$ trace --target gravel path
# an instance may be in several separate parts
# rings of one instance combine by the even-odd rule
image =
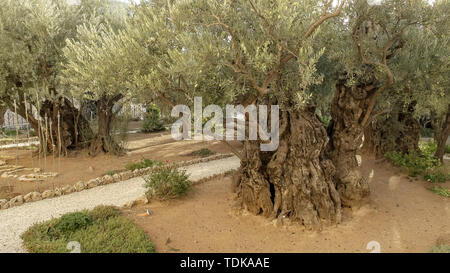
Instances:
[[[145,193],[143,186],[144,180],[140,177],[117,183],[106,185],[60,197],[43,200],[4,210],[0,210],[0,252],[25,252],[21,245],[22,243],[20,236],[26,229],[35,223],[44,221],[61,216],[66,213],[77,211],[84,209],[91,209],[98,205],[109,205],[122,206],[128,202],[135,200]],[[223,159],[203,163],[195,164],[184,168],[190,176],[191,181],[197,181],[203,178],[238,168],[240,163],[238,157],[231,157]]]

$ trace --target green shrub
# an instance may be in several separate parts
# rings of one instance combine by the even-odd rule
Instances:
[[[161,121],[161,113],[159,109],[153,104],[151,104],[147,106],[146,111],[142,125],[142,132],[147,133],[158,131],[160,131],[164,129],[163,123]]]
[[[142,161],[136,162],[131,162],[127,164],[126,164],[125,168],[128,170],[129,170],[133,171],[137,169],[141,169],[149,167],[158,166],[162,165],[162,162],[155,160],[153,160],[144,158],[140,160]]]
[[[435,186],[436,187],[428,188],[427,189],[439,195],[446,197],[450,197],[450,190],[448,189],[443,188]]]
[[[435,169],[437,170],[432,170],[427,172],[424,176],[424,179],[430,182],[435,183],[444,183],[449,180],[450,180],[450,174],[443,171],[439,169]]]
[[[419,147],[420,151],[412,151],[406,154],[404,154],[397,152],[392,152],[386,153],[385,157],[388,158],[393,165],[405,168],[409,173],[410,176],[414,177],[418,175],[423,175],[425,180],[432,182],[445,182],[450,179],[450,175],[449,175],[447,170],[443,167],[438,159],[433,156],[437,148],[437,144],[431,140],[427,142],[420,142]]]
[[[70,213],[62,216],[60,222],[54,227],[62,233],[73,232],[79,229],[85,228],[92,223],[92,217],[88,214],[85,212],[76,212],[74,213]]]
[[[445,153],[450,154],[450,145],[446,145],[445,152]]]
[[[119,216],[119,214],[120,214],[118,209],[112,206],[101,205],[96,207],[89,212],[89,214],[92,218],[94,221],[101,220],[106,220],[110,218]]]
[[[147,196],[155,198],[160,200],[164,200],[178,197],[187,193],[191,186],[191,182],[189,181],[188,176],[185,171],[179,171],[176,165],[165,165],[144,179],[146,180]]]
[[[106,172],[105,175],[110,175],[111,176],[118,173],[118,171],[114,170],[110,170]]]
[[[432,248],[430,252],[433,253],[450,253],[450,245],[443,244],[438,246],[432,247]]]
[[[8,137],[12,137],[17,135],[23,135],[22,134],[22,132],[20,131],[18,131],[18,134],[17,133],[15,129],[14,130],[4,129],[4,127],[1,131],[3,135],[7,136]]]
[[[62,232],[56,228],[63,220],[63,218],[67,219],[66,215],[58,219],[55,219],[34,225],[21,235],[25,248],[32,253],[62,253],[71,251],[67,248],[67,244],[72,241],[79,242],[83,253],[142,253],[155,252],[154,246],[143,231],[135,226],[131,221],[120,215],[118,211],[113,207],[101,206],[89,211],[78,212],[77,218],[81,215],[90,215],[93,219],[87,226],[70,231]],[[67,215],[73,215],[77,213],[72,213]]]
[[[216,154],[212,151],[206,148],[201,148],[203,149],[197,150],[191,153],[191,155],[196,156],[206,157],[212,155]]]

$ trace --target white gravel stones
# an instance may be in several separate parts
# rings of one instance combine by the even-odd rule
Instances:
[[[20,235],[35,223],[45,221],[54,217],[58,217],[66,213],[77,211],[84,209],[91,209],[99,205],[107,205],[122,206],[127,203],[136,201],[145,194],[144,181],[142,177],[136,177],[119,183],[115,183],[96,187],[91,189],[62,196],[24,204],[20,206],[11,208],[4,210],[0,210],[0,252],[24,252]],[[186,170],[193,182],[218,174],[226,172],[239,167],[240,163],[237,157],[226,158],[187,166],[182,168]],[[22,195],[14,198],[14,204],[25,201]],[[82,182],[78,182],[74,188],[84,188],[87,186]],[[11,202],[3,203],[0,199],[0,206],[9,206]],[[71,189],[67,186],[61,189],[63,192]]]

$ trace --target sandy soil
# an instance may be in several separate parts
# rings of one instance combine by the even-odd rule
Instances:
[[[105,205],[122,206],[128,202],[133,201],[144,195],[146,191],[144,179],[141,177],[136,177],[119,183],[115,183],[97,187],[83,191],[30,203],[0,211],[0,253],[7,252],[24,252],[20,235],[35,223],[45,221],[62,215],[66,213],[87,209],[91,209],[99,205]],[[195,164],[183,167],[192,182],[196,182],[202,179],[215,175],[221,174],[228,171],[237,169],[240,165],[238,157],[229,157],[222,159],[207,162]]]
[[[177,141],[173,140],[168,132],[159,132],[161,133],[144,134],[140,133],[134,134],[130,134],[126,147],[128,151],[126,155],[118,157],[113,155],[99,155],[96,157],[91,157],[85,152],[74,152],[65,158],[61,158],[60,164],[57,157],[54,159],[51,155],[47,156],[46,165],[42,157],[40,163],[37,157],[31,158],[31,150],[27,149],[22,149],[18,151],[14,149],[0,150],[0,157],[5,156],[11,158],[6,162],[13,165],[16,164],[16,151],[18,155],[17,165],[28,167],[39,167],[44,169],[49,172],[56,172],[60,174],[56,177],[39,182],[21,182],[13,178],[0,178],[0,199],[6,197],[10,198],[22,194],[34,191],[42,192],[47,189],[75,183],[79,181],[86,181],[103,175],[107,172],[113,170],[122,170],[127,163],[139,161],[144,158],[163,161],[167,160],[172,162],[176,162],[194,159],[199,157],[191,154],[192,152],[203,148],[207,148],[218,154],[231,152],[230,148],[226,145],[219,141]],[[232,144],[239,148],[241,144],[236,142]]]
[[[439,236],[449,233],[450,227],[450,199],[439,196],[427,190],[429,183],[418,180],[410,180],[404,174],[385,163],[377,164],[372,160],[363,158],[363,171],[369,174],[372,192],[370,204],[354,212],[346,211],[343,223],[333,227],[327,227],[321,232],[307,231],[297,224],[287,224],[280,226],[261,217],[238,212],[234,207],[234,196],[231,192],[231,178],[217,179],[198,185],[190,195],[180,200],[163,203],[156,202],[152,204],[122,211],[139,226],[143,228],[154,243],[158,252],[329,252],[371,252],[367,248],[367,244],[372,241],[380,242],[381,252],[428,252]],[[148,207],[153,215],[148,217],[140,216]],[[450,183],[440,185],[449,188]]]

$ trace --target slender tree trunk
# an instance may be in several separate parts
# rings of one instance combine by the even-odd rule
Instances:
[[[5,106],[0,106],[0,129],[1,129],[4,123],[4,116],[8,108]]]
[[[390,117],[380,120],[376,120],[370,123],[364,130],[364,140],[363,151],[374,154],[377,159],[383,158],[386,153],[394,151],[402,153],[407,153],[411,151],[416,151],[419,149],[418,145],[420,138],[420,123],[413,117],[415,103],[411,103],[405,111],[402,102],[400,102],[393,107]]]
[[[323,225],[335,224],[341,221],[341,201],[332,178],[334,174],[334,167],[331,161],[323,158],[328,139],[327,134],[320,121],[313,111],[303,110],[290,112],[282,112],[280,122],[280,139],[277,151],[271,152],[261,152],[260,147],[260,141],[245,141],[241,166],[236,179],[237,191],[243,207],[252,213],[274,218],[281,218],[286,217],[293,221],[299,221],[308,228],[321,229]]]
[[[444,156],[446,147],[446,143],[448,138],[450,134],[450,105],[449,103],[448,108],[444,122],[443,122],[441,127],[439,129],[435,127],[435,139],[437,143],[437,149],[435,153],[435,157],[439,159],[443,164],[444,160]]]
[[[97,136],[91,144],[89,152],[91,156],[94,156],[101,152],[108,153],[113,152],[111,153],[120,154],[122,150],[120,146],[116,143],[111,135],[112,124],[114,117],[113,108],[116,102],[122,98],[121,95],[110,99],[106,98],[102,98],[97,102],[97,106],[98,128]]]
[[[349,207],[358,206],[365,202],[370,193],[369,185],[367,179],[361,175],[356,157],[357,151],[361,148],[364,126],[361,121],[365,115],[370,96],[363,87],[347,87],[344,80],[337,83],[334,97],[331,108],[331,113],[332,119],[328,128],[328,133],[330,140],[327,152],[329,157],[335,165],[336,171],[334,178],[343,205]]]

